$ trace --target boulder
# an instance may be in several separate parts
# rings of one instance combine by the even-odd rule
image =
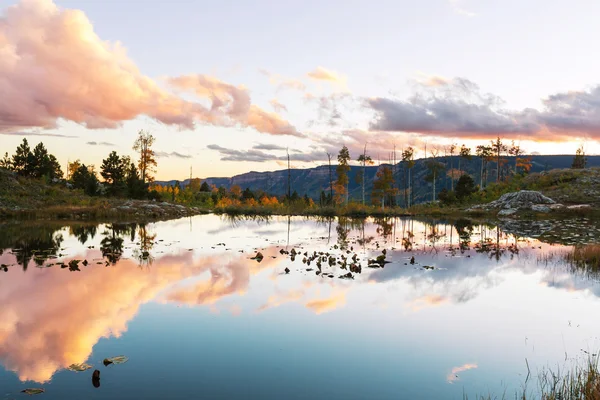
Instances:
[[[517,192],[507,193],[501,196],[499,199],[487,204],[482,207],[486,209],[511,209],[524,210],[522,209],[530,210],[533,205],[542,205],[556,204],[556,202],[548,197],[544,196],[542,193],[535,191],[522,190]]]

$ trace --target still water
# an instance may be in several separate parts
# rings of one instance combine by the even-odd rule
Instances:
[[[277,217],[269,219],[235,219],[207,215],[150,224],[3,224],[0,228],[0,399],[23,398],[25,388],[43,388],[45,392],[35,397],[51,399],[283,399],[462,399],[464,395],[513,393],[527,384],[527,392],[536,393],[535,375],[545,367],[567,367],[599,349],[600,320],[596,316],[600,308],[598,275],[564,261],[572,246],[553,244],[561,236],[568,241],[593,242],[595,229],[585,220],[554,224],[542,223],[500,229],[463,220],[453,222],[398,219],[354,221]],[[121,355],[128,357],[127,363],[103,365],[103,359]],[[66,369],[75,363],[89,363],[93,368],[80,373]],[[100,382],[92,382],[92,371],[100,370]],[[575,227],[567,234],[564,226]]]

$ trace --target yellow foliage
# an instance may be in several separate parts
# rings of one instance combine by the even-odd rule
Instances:
[[[217,208],[222,208],[234,206],[240,206],[241,202],[237,199],[232,199],[224,197],[219,200],[216,205]]]

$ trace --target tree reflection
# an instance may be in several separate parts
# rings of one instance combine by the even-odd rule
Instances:
[[[374,222],[378,225],[377,226],[376,230],[377,234],[381,236],[385,239],[387,240],[390,235],[392,234],[393,230],[393,226],[392,219],[390,218],[376,218]]]
[[[140,224],[137,231],[139,238],[139,247],[135,249],[134,254],[138,261],[140,267],[143,266],[149,266],[153,264],[154,258],[150,252],[154,245],[156,237],[156,233],[149,233],[147,229],[146,224]]]
[[[81,244],[85,244],[89,239],[93,239],[97,232],[97,225],[77,225],[69,227],[69,233],[77,238]]]
[[[101,240],[100,247],[103,257],[105,257],[110,264],[114,265],[121,259],[123,252],[123,245],[124,241],[123,236],[129,234],[132,241],[135,240],[135,235],[137,224],[118,224],[114,223],[106,226],[107,230],[103,232],[104,238]]]
[[[349,224],[349,219],[346,217],[339,217],[338,222],[336,229],[337,237],[337,241],[339,248],[343,250],[347,249],[348,243],[348,234],[350,230],[348,226]]]
[[[31,226],[20,224],[13,224],[4,226],[0,230],[0,248],[11,248],[12,252],[15,256],[18,264],[20,264],[25,272],[32,260],[38,266],[42,266],[48,259],[57,257],[63,240],[62,234],[57,233],[61,227],[55,227],[35,225]]]
[[[454,227],[456,230],[459,237],[459,248],[462,254],[463,253],[470,248],[471,237],[473,233],[474,227],[471,221],[467,219],[459,219],[455,222]]]

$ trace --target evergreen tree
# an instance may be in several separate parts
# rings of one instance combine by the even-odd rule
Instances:
[[[0,159],[0,168],[3,168],[8,170],[12,170],[12,162],[8,154],[8,152],[7,151],[2,159]]]
[[[126,186],[125,182],[126,172],[125,167],[121,159],[115,151],[113,151],[109,154],[108,158],[103,160],[101,168],[101,175],[107,185],[107,194],[114,196],[122,195]]]
[[[587,162],[584,151],[583,146],[581,146],[576,150],[576,154],[573,160],[573,162],[571,168],[576,169],[584,169],[586,166]]]
[[[22,143],[17,148],[13,156],[12,161],[13,170],[18,174],[22,176],[32,176],[33,159],[33,155],[29,146],[28,142],[26,138],[24,138]]]
[[[37,178],[45,177],[50,181],[56,178],[61,178],[63,174],[60,165],[54,155],[49,154],[43,143],[41,141],[34,149],[32,155],[32,161],[30,167],[32,177]]]
[[[137,169],[134,163],[130,163],[129,167],[127,170],[126,181],[127,191],[127,195],[129,198],[140,199],[145,198],[147,194],[147,184],[144,183],[140,177]]]
[[[244,191],[243,191],[241,196],[243,200],[255,199],[256,196],[255,195],[252,191],[252,190],[247,187]]]
[[[72,173],[71,178],[71,182],[74,188],[84,190],[84,193],[90,196],[94,196],[98,194],[99,188],[99,183],[97,178],[95,174],[90,171],[90,169],[83,164],[80,164],[78,168]]]
[[[467,174],[463,174],[459,179],[456,186],[456,198],[461,201],[469,197],[473,193],[477,192],[477,188],[475,182],[471,176]]]
[[[199,192],[210,192],[211,190],[211,189],[207,182],[205,181],[201,184]]]

